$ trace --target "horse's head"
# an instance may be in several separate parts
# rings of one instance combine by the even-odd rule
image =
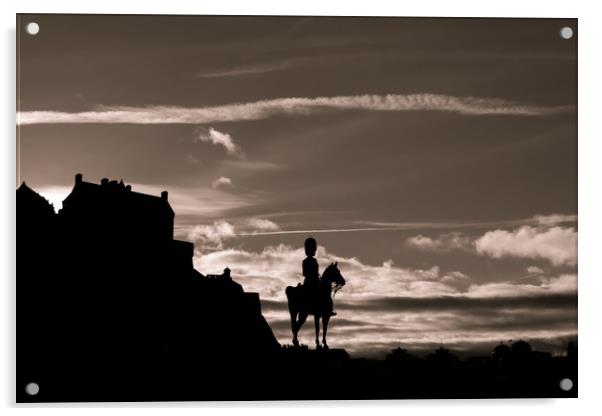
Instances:
[[[346,282],[340,271],[338,267],[338,262],[334,262],[327,267],[322,275],[322,279],[329,282],[334,284],[340,287],[345,286]]]

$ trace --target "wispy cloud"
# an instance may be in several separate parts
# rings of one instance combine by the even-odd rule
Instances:
[[[532,218],[535,224],[546,226],[551,226],[564,223],[575,222],[577,221],[577,215],[553,214],[547,215],[537,215]]]
[[[92,111],[78,112],[42,111],[26,111],[17,113],[17,121],[19,125],[59,123],[114,123],[137,124],[201,124],[265,119],[281,115],[306,116],[327,111],[380,111],[387,112],[432,111],[447,112],[473,116],[494,115],[541,116],[567,110],[573,107],[550,107],[521,103],[500,99],[469,97],[461,97],[426,93],[422,94],[401,95],[399,94],[320,97],[313,98],[301,97],[281,98],[242,103],[191,108],[171,106],[152,106],[142,107],[120,106],[100,106]]]
[[[213,128],[206,129],[201,127],[197,128],[197,135],[196,140],[202,142],[208,142],[219,146],[223,146],[226,150],[228,154],[239,157],[243,157],[244,155],[241,148],[236,144],[234,143],[233,139],[229,133],[221,132]]]
[[[292,66],[294,62],[293,60],[285,61],[287,60],[282,60],[261,64],[245,65],[202,71],[196,74],[196,78],[207,78],[211,79],[218,78],[235,78],[256,75],[270,73],[286,69]]]
[[[471,246],[472,244],[471,238],[458,232],[443,234],[435,238],[419,235],[406,239],[406,245],[412,247],[428,251],[437,251],[442,252],[454,250],[461,250]]]
[[[395,231],[404,230],[407,228],[397,227],[366,227],[362,228],[343,228],[321,229],[306,229],[284,230],[273,230],[260,232],[248,233],[239,233],[240,236],[246,236],[255,235],[259,236],[272,235],[303,234],[339,233],[352,232],[379,231]]]
[[[550,226],[576,222],[578,218],[575,214],[550,214],[548,215],[537,215],[527,218],[496,221],[460,221],[438,222],[412,222],[368,221],[356,221],[353,223],[364,225],[377,227],[390,228],[398,227],[402,229],[418,229],[422,228],[427,229],[456,229],[469,228],[474,229],[496,227],[507,227],[527,225],[538,226]]]

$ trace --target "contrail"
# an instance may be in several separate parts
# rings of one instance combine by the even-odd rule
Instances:
[[[552,215],[550,216],[536,216],[531,218],[503,221],[461,222],[413,222],[403,223],[364,221],[355,221],[356,224],[376,225],[372,227],[343,228],[321,229],[287,230],[281,230],[237,233],[236,236],[251,236],[274,235],[297,234],[311,234],[328,233],[351,232],[390,231],[416,230],[427,229],[449,229],[503,227],[525,225],[539,225],[544,224],[553,225],[577,221],[577,215]]]
[[[235,234],[238,236],[257,236],[274,235],[297,234],[311,234],[328,233],[351,232],[374,231],[384,231],[405,230],[410,228],[404,227],[390,227],[386,228],[382,227],[373,227],[371,228],[358,228],[336,229],[320,229],[298,230],[281,230],[277,231],[255,232],[243,232]]]

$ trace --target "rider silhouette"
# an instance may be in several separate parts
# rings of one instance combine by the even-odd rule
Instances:
[[[305,241],[304,245],[305,249],[305,253],[307,257],[303,260],[302,265],[304,280],[303,284],[306,294],[306,300],[310,306],[310,309],[315,309],[317,305],[317,299],[320,294],[319,291],[320,278],[319,271],[319,266],[317,261],[314,256],[315,256],[317,249],[317,242],[313,237],[309,237]],[[330,315],[336,315],[332,305],[331,307]],[[330,297],[330,293],[328,292],[327,296]]]
[[[315,239],[310,237],[305,240],[304,247],[305,245],[305,252],[307,257],[303,261],[302,265],[304,280],[304,287],[310,289],[314,289],[318,286],[319,280],[319,266],[317,261],[314,256],[315,256],[317,249],[317,243]]]

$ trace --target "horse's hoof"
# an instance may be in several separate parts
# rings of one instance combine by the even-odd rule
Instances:
[[[325,342],[322,347],[323,349],[328,350],[329,348],[329,347]]]
[[[297,339],[293,339],[293,341],[292,342],[294,347],[299,347],[299,341]]]

